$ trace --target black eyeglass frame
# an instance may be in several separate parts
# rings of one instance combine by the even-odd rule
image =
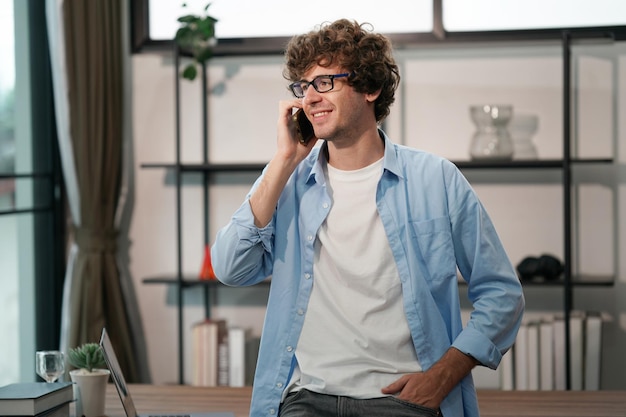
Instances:
[[[341,78],[350,76],[353,73],[349,72],[347,73],[334,74],[324,75],[319,75],[315,77],[310,81],[302,80],[291,83],[289,87],[293,95],[297,98],[304,98],[307,90],[309,86],[313,86],[314,89],[319,93],[323,93],[331,91],[334,89],[334,78]],[[330,88],[326,89],[322,91],[318,88],[317,84],[321,79],[326,79],[330,80]],[[303,94],[299,95],[296,91],[296,86],[299,86]]]

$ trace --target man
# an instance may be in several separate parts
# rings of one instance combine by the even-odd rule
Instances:
[[[478,406],[470,372],[476,364],[495,368],[516,337],[525,304],[520,283],[488,216],[471,187],[452,163],[428,153],[393,144],[378,126],[388,114],[400,79],[388,39],[355,22],[340,19],[308,34],[294,37],[287,47],[285,75],[296,98],[280,102],[276,153],[231,221],[218,234],[211,253],[216,275],[225,284],[238,286],[253,285],[271,275],[272,279],[251,404],[251,416],[423,416],[478,417]],[[299,143],[291,112],[302,107],[322,145]],[[465,329],[461,320],[458,292],[457,268],[468,283],[468,294],[474,309]]]

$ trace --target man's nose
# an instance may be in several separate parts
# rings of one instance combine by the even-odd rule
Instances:
[[[315,89],[312,84],[310,84],[304,89],[303,93],[304,92],[303,102],[307,102],[309,103],[318,101],[320,97],[320,93],[318,93]]]

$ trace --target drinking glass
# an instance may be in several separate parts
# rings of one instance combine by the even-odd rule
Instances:
[[[36,351],[36,371],[39,376],[49,383],[55,382],[63,373],[65,369],[64,364],[64,354],[60,351]]]

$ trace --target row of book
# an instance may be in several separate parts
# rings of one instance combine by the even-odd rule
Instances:
[[[234,326],[228,326],[226,320],[218,320],[206,319],[196,323],[192,327],[192,376],[191,385],[198,386],[226,386],[239,387],[252,385],[260,339],[252,336],[250,329]]]
[[[504,356],[501,365],[501,389],[506,390],[539,390],[546,391],[567,389],[565,322],[563,314],[557,314],[524,321],[521,326],[514,345]],[[604,319],[600,313],[593,312],[573,311],[569,317],[569,343],[570,353],[569,374],[571,390],[600,390],[602,356],[602,329]]]
[[[15,383],[0,387],[0,416],[70,417],[70,403],[74,400],[73,385],[69,382],[56,382],[52,383],[42,382],[35,382],[31,383]]]

